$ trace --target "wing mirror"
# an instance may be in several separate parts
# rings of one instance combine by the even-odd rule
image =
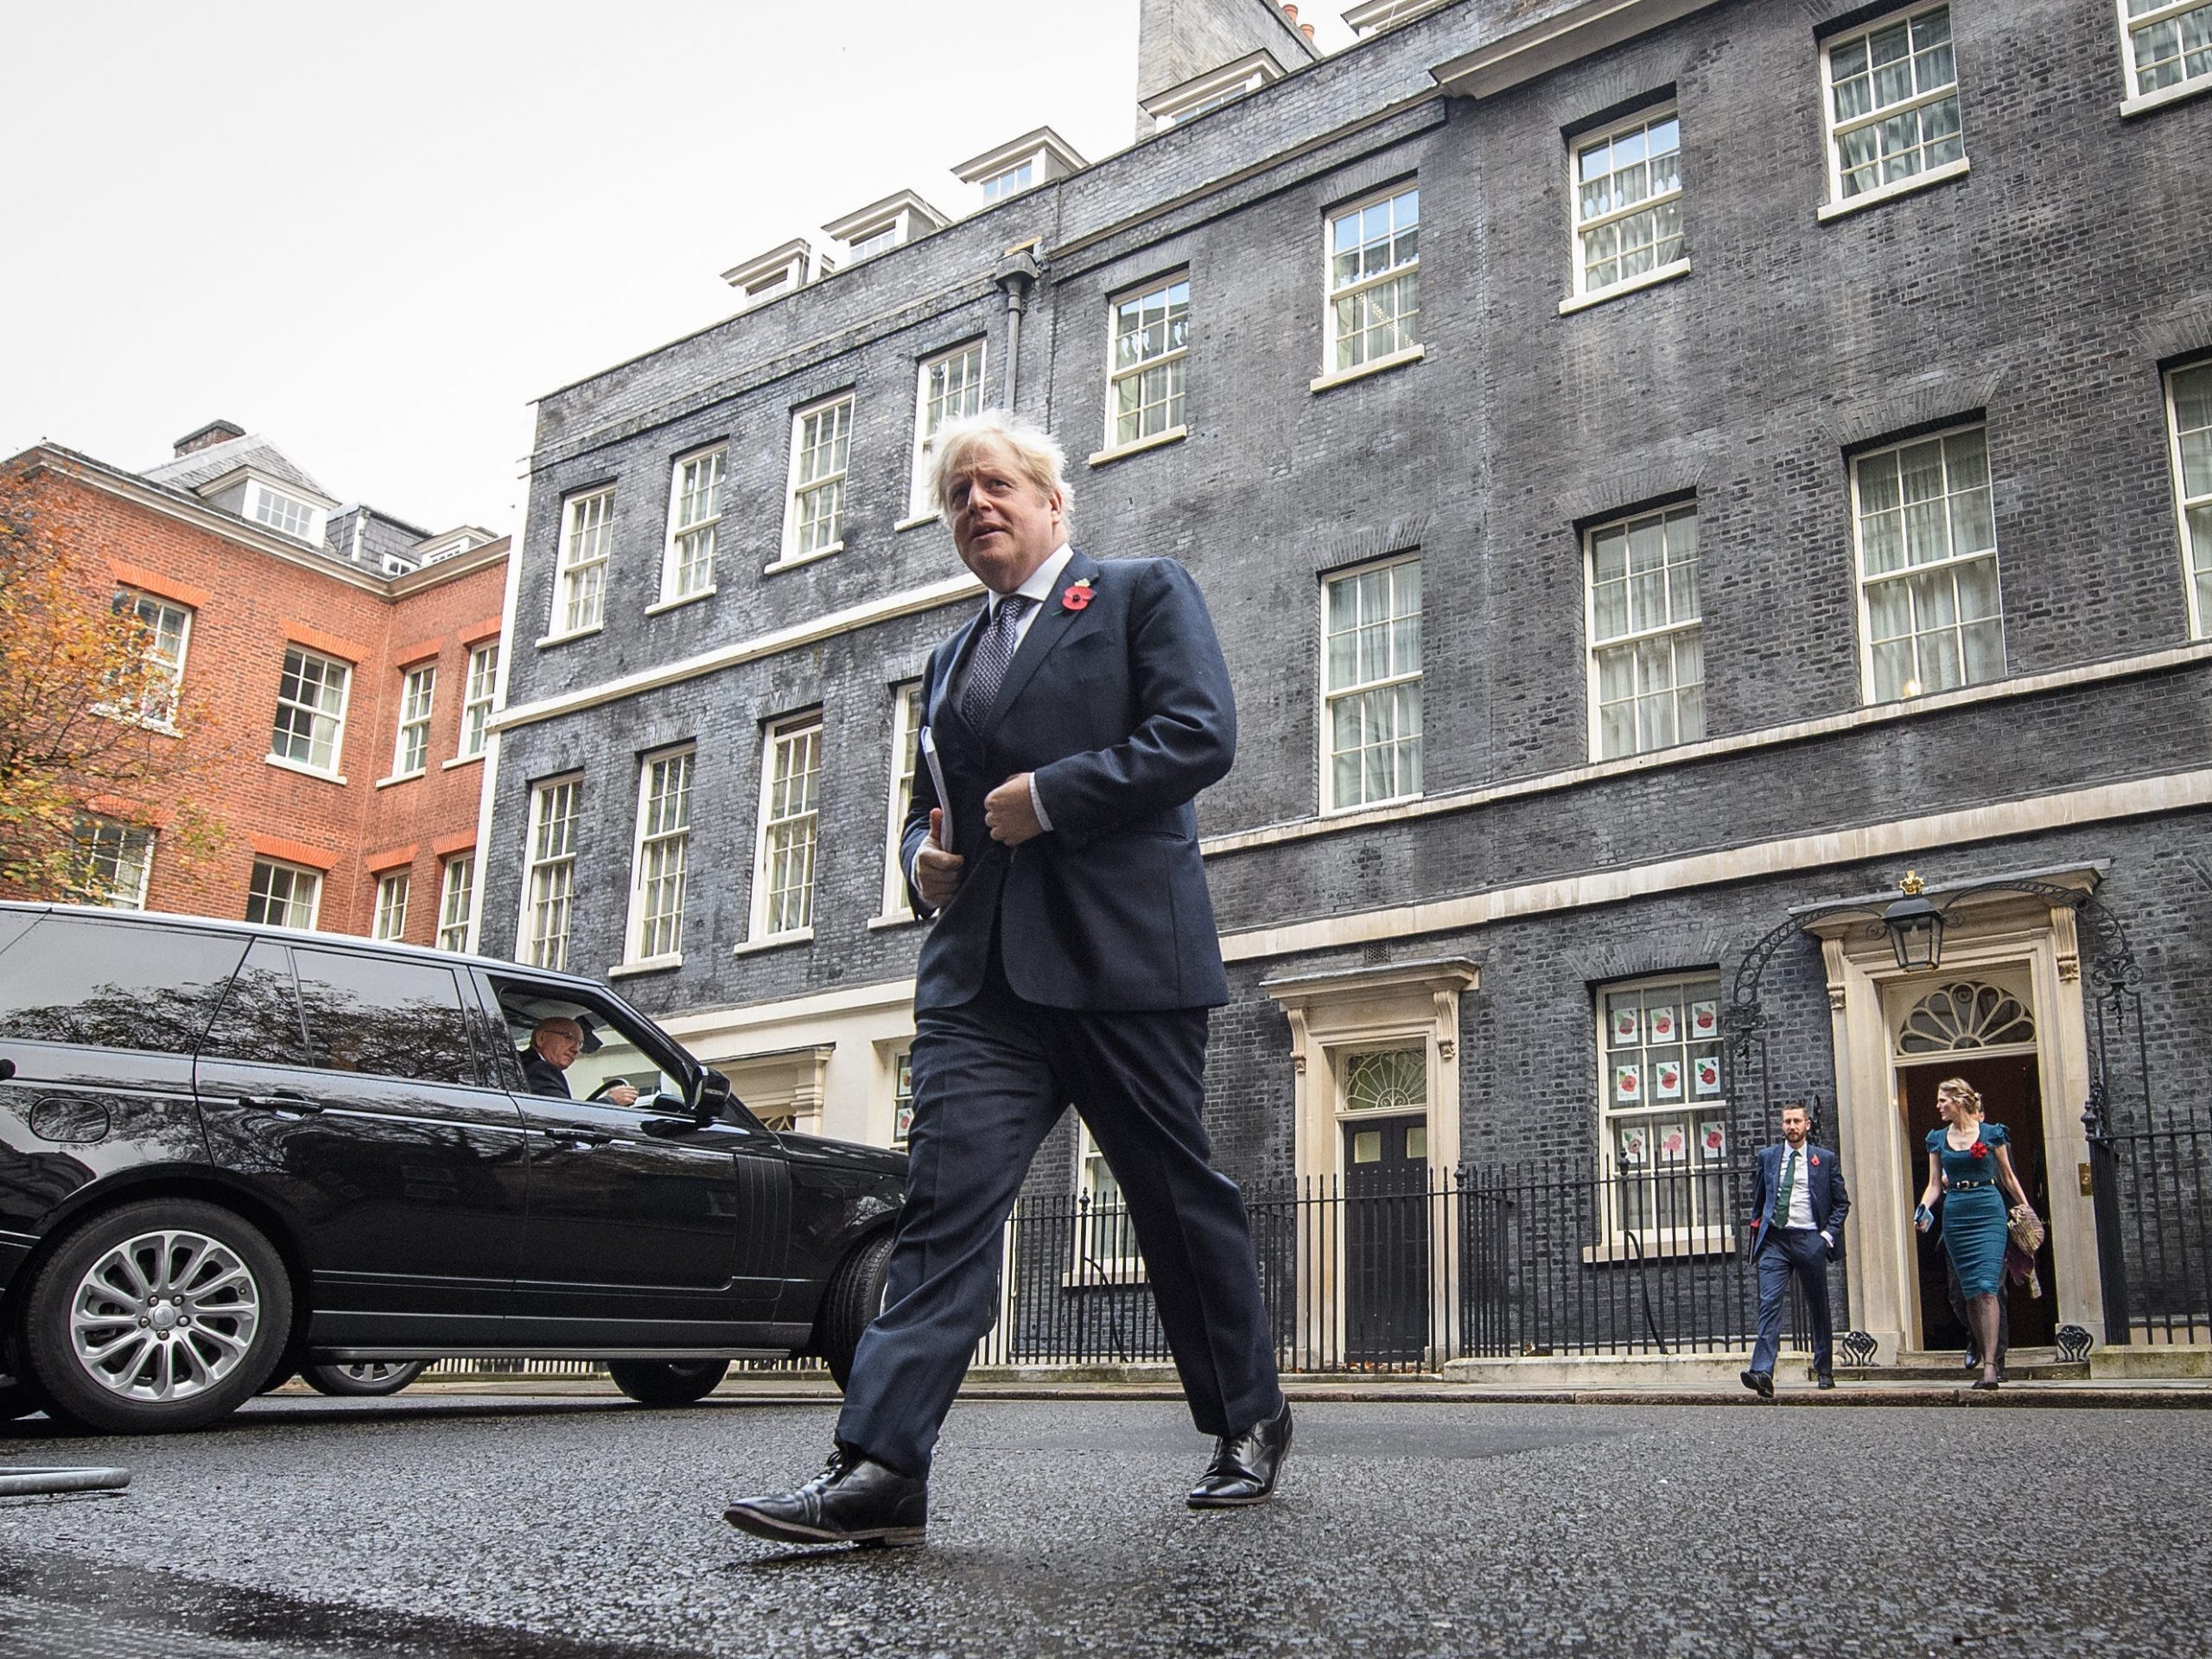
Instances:
[[[724,1108],[734,1096],[728,1077],[713,1069],[705,1069],[702,1074],[697,1094],[697,1102],[693,1112],[694,1119],[702,1126],[721,1120],[724,1116]]]
[[[0,1056],[0,1081],[9,1080],[16,1075],[16,1068],[15,1062],[10,1058]]]

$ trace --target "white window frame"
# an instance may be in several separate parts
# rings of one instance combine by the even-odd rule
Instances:
[[[313,931],[319,926],[320,903],[325,878],[322,871],[272,858],[256,857],[250,874],[249,896],[246,920],[257,925],[285,926]],[[286,915],[280,920],[270,920],[266,906],[275,900],[275,877],[280,874],[287,877],[288,892],[283,901]],[[298,895],[304,887],[306,918],[295,920],[289,912],[301,902]],[[257,899],[263,902],[264,916],[257,922],[251,912]],[[270,875],[267,892],[259,891],[264,871]]]
[[[683,929],[687,893],[691,795],[696,772],[696,747],[689,744],[646,754],[640,761],[637,808],[632,853],[629,917],[626,930],[626,966],[677,966],[683,962]]]
[[[1372,681],[1357,681],[1335,688],[1330,683],[1331,602],[1335,588],[1363,578],[1410,567],[1419,575],[1421,562],[1418,552],[1325,573],[1319,585],[1319,658],[1317,674],[1318,702],[1319,798],[1322,815],[1364,810],[1381,805],[1420,798],[1422,792],[1426,742],[1421,734],[1412,734],[1417,750],[1411,762],[1412,786],[1392,794],[1347,802],[1338,799],[1335,784],[1334,706],[1341,701],[1408,684],[1421,688],[1424,671],[1418,664],[1409,671],[1396,670]],[[1395,576],[1391,584],[1394,606],[1399,583]],[[1424,613],[1417,605],[1413,613],[1418,623]],[[1408,734],[1401,734],[1393,741],[1402,745]]]
[[[353,664],[296,642],[288,642],[281,671],[277,709],[290,709],[306,713],[309,719],[307,760],[279,752],[273,720],[269,761],[279,766],[328,778],[342,779],[343,745]],[[334,709],[285,696],[283,681],[291,676],[290,659],[296,652],[301,658],[302,674],[308,663],[321,664],[326,670],[321,681],[326,690],[334,681],[328,671],[336,670],[336,706]],[[324,721],[329,721],[327,763],[316,762],[314,756]]]
[[[921,683],[916,679],[892,687],[893,728],[890,754],[884,876],[881,906],[875,921],[885,925],[917,919],[907,902],[906,876],[900,862],[902,830],[911,802],[918,755]]]
[[[1586,527],[1584,536],[1586,672],[1591,759],[1599,761],[1696,741],[1704,738],[1701,597],[1697,587],[1700,575],[1696,504],[1692,501],[1676,501]],[[1664,743],[1646,741],[1642,705],[1661,691],[1631,693],[1633,739],[1630,747],[1610,753],[1605,749],[1601,658],[1627,648],[1634,658],[1638,646],[1664,639],[1669,643],[1670,672],[1680,664],[1678,645],[1684,635],[1696,635],[1700,650],[1696,732],[1685,732],[1681,694],[1689,683],[1676,678],[1663,690],[1672,696],[1675,735]],[[1638,529],[1656,524],[1662,537],[1660,576],[1668,611],[1668,620],[1639,629],[1630,626],[1618,634],[1599,638],[1597,559],[1599,538],[1618,531],[1630,546]],[[1691,613],[1686,618],[1675,615],[1675,571],[1687,563]],[[1684,520],[1688,522],[1691,550],[1687,560],[1671,557],[1672,527]],[[1624,588],[1632,582],[1636,572],[1624,567]],[[1632,606],[1624,594],[1624,614],[1632,614]]]
[[[1071,1254],[1069,1279],[1074,1284],[1135,1284],[1145,1281],[1145,1268],[1125,1192],[1084,1122],[1077,1117],[1078,1135],[1075,1170],[1075,1202],[1071,1217]],[[1107,1219],[1096,1205],[1118,1209],[1118,1217]],[[1093,1248],[1103,1242],[1113,1246],[1110,1255]]]
[[[1567,144],[1568,194],[1571,223],[1571,290],[1575,300],[1588,300],[1634,291],[1688,271],[1687,233],[1680,210],[1687,197],[1681,170],[1681,112],[1672,100],[1640,110],[1618,122],[1578,134]],[[1671,123],[1675,131],[1674,183],[1667,189],[1651,192],[1625,207],[1616,202],[1605,212],[1586,219],[1582,201],[1584,156],[1602,145],[1609,149],[1640,132],[1647,141],[1642,165],[1649,169],[1651,152],[1648,143],[1652,128]],[[1596,232],[1622,226],[1646,213],[1654,215],[1653,264],[1646,270],[1593,284],[1590,280],[1586,239]],[[1658,253],[1669,238],[1656,233],[1660,211],[1671,203],[1677,207],[1675,236],[1679,249],[1674,259],[1661,259]],[[1624,261],[1617,240],[1611,261],[1618,266]],[[1618,168],[1611,168],[1607,179],[1618,178]]]
[[[1417,1113],[1423,1118],[1420,1162],[1431,1163],[1428,1128],[1433,1118],[1433,1077],[1428,1062],[1428,1044],[1416,1039],[1365,1042],[1335,1049],[1331,1055],[1330,1074],[1336,1086],[1332,1112],[1335,1122],[1329,1161],[1340,1179],[1348,1176],[1357,1162],[1345,1143],[1344,1128],[1363,1120],[1409,1116]],[[1383,1054],[1409,1055],[1414,1059],[1421,1077],[1421,1101],[1418,1106],[1363,1107],[1353,1104],[1352,1090],[1362,1061]]]
[[[158,832],[149,826],[134,825],[102,817],[90,816],[80,821],[76,830],[80,855],[87,877],[99,871],[100,885],[96,895],[87,887],[79,901],[116,910],[144,911]]]
[[[782,553],[771,569],[836,554],[844,546],[845,483],[849,473],[851,443],[855,411],[855,394],[848,389],[793,410]],[[825,517],[833,529],[828,539],[804,545],[812,528],[806,519],[810,498],[828,493],[835,504]],[[809,442],[809,423],[828,420],[836,427],[825,446],[818,437]],[[809,477],[804,471],[810,457],[826,451],[835,464]]]
[[[461,954],[469,951],[474,887],[475,856],[473,849],[448,855],[443,861],[441,874],[440,916],[436,938],[438,948]]]
[[[488,734],[488,722],[496,696],[500,642],[497,640],[470,649],[456,760],[472,760],[485,753]]]
[[[1402,359],[1420,350],[1420,188],[1417,180],[1404,180],[1385,188],[1328,208],[1323,215],[1324,324],[1323,379],[1366,371]],[[1346,219],[1363,220],[1368,210],[1380,206],[1389,208],[1391,221],[1382,238],[1387,257],[1395,255],[1399,239],[1411,234],[1415,250],[1410,258],[1339,284],[1336,278],[1336,263],[1342,251],[1337,245],[1338,226]],[[1396,343],[1383,352],[1367,352],[1366,343],[1376,329],[1365,326],[1345,334],[1338,314],[1343,303],[1410,283],[1412,302],[1409,310],[1402,306],[1388,327]],[[1414,200],[1410,225],[1400,227],[1396,217],[1399,205],[1409,197]],[[1364,354],[1347,360],[1346,350],[1355,341]],[[1361,240],[1351,251],[1356,252],[1371,245]]]
[[[2182,73],[2177,79],[2156,87],[2144,87],[2136,47],[2136,35],[2171,22],[2177,24],[2192,14],[2203,13],[2208,26],[2212,26],[2212,0],[2155,0],[2152,9],[2139,15],[2131,13],[2131,0],[2114,0],[2125,86],[2123,112],[2132,113],[2212,88],[2212,67],[2191,73],[2186,52],[2179,60]]]
[[[935,434],[948,422],[980,412],[984,404],[988,343],[979,337],[923,359],[918,365],[910,497],[910,524],[936,518],[939,510],[929,487]],[[958,392],[953,391],[949,370],[973,357],[972,374],[963,369]],[[946,389],[933,395],[932,375],[945,372]]]
[[[391,777],[396,779],[420,776],[429,768],[430,725],[434,717],[437,664],[432,662],[404,671],[398,705]]]
[[[289,539],[320,547],[323,542],[327,514],[327,510],[308,500],[255,478],[248,478],[241,516]],[[296,522],[298,529],[288,527]]]
[[[1727,1143],[1734,1130],[1728,1109],[1727,1074],[1721,1060],[1722,980],[1718,967],[1643,976],[1596,984],[1592,1001],[1597,1062],[1594,1097],[1600,1169],[1606,1198],[1597,1248],[1585,1249],[1585,1258],[1642,1259],[1665,1255],[1726,1253],[1736,1249],[1736,1223],[1725,1177],[1694,1173],[1749,1155]],[[1666,1225],[1624,1215],[1624,1171],[1637,1167],[1652,1176],[1654,1184],[1642,1191],[1648,1203],[1659,1201],[1658,1179],[1682,1182],[1678,1195],[1691,1205],[1689,1225]],[[1680,1042],[1646,1042],[1649,995],[1671,990]],[[1607,1015],[1609,996],[1636,995],[1638,1035],[1634,1044],[1614,1045]],[[1650,1058],[1653,1047],[1681,1050],[1678,1092],[1663,1099],[1657,1094],[1658,1073],[1666,1061]],[[1633,1119],[1643,1119],[1647,1132],[1642,1163],[1631,1166],[1621,1154],[1620,1128]],[[1665,1160],[1658,1121],[1671,1116],[1684,1120],[1687,1138],[1680,1160]],[[1617,1100],[1617,1067],[1637,1067],[1638,1098],[1625,1106]],[[1698,1061],[1710,1060],[1719,1091],[1700,1095]],[[1708,1154],[1701,1139],[1710,1126],[1719,1126],[1720,1150]],[[1692,1027],[1699,1009],[1710,1013],[1710,1027]],[[1680,1163],[1680,1173],[1661,1175],[1667,1163]],[[1632,1052],[1633,1062],[1615,1058]]]
[[[1110,296],[1108,302],[1107,373],[1103,454],[1113,454],[1171,441],[1186,433],[1191,274],[1183,268]],[[1126,336],[1141,341],[1149,327],[1143,320],[1147,305],[1160,301],[1162,349],[1122,362],[1121,343]],[[1122,418],[1118,405],[1122,384],[1132,381],[1139,387],[1135,430],[1128,436],[1122,436]],[[1156,371],[1165,376],[1168,390],[1163,397],[1154,401],[1145,397],[1145,378]],[[1124,310],[1137,307],[1137,327],[1127,330],[1122,326]],[[1147,427],[1145,412],[1156,407],[1161,410],[1160,424]],[[1178,320],[1181,325],[1180,344],[1168,344]]]
[[[377,884],[371,938],[381,941],[404,941],[411,895],[411,869],[404,868],[379,875]]]
[[[2208,454],[2203,490],[2191,494],[2184,461],[2179,401],[2179,381],[2185,377],[2205,377],[2209,396],[2212,396],[2212,357],[2177,366],[2164,375],[2166,420],[2170,445],[2170,469],[2174,493],[2181,560],[2192,638],[2202,639],[2212,634],[2212,454]],[[2212,451],[2212,425],[2202,429],[2208,451]]]
[[[1907,581],[1917,574],[1944,572],[1951,574],[1954,601],[1950,632],[1959,639],[1961,678],[1953,690],[2004,678],[2006,653],[2002,595],[2002,566],[1994,508],[1994,472],[1986,422],[1968,422],[1902,440],[1877,445],[1853,454],[1849,463],[1850,499],[1863,702],[1872,705],[1885,701],[1910,701],[1929,692],[1916,675],[1903,683],[1897,699],[1883,699],[1877,691],[1869,588],[1879,583]],[[1981,435],[1991,527],[1991,547],[1961,556],[1954,550],[1942,558],[1914,564],[1909,561],[1891,570],[1869,575],[1861,478],[1867,461],[1929,442],[1939,442],[1971,432]],[[1997,593],[1997,608],[1993,618],[1974,620],[1995,621],[1999,643],[1998,663],[1993,673],[1977,678],[1966,677],[1962,623],[1956,610],[1957,572],[1985,558],[1990,562]],[[1962,493],[1950,490],[1948,460],[1945,457],[1946,504]],[[1915,629],[1910,637],[1916,640],[1936,631]],[[1946,541],[1952,534],[1946,511]]]
[[[982,200],[987,203],[994,203],[1033,187],[1035,182],[1035,171],[1039,157],[1033,154],[984,178],[981,182]]]
[[[524,965],[567,969],[573,925],[576,851],[582,817],[582,772],[545,779],[533,785],[524,855],[518,946]]]
[[[1962,93],[1957,76],[1955,34],[1946,40],[1953,56],[1953,77],[1948,83],[1840,122],[1836,113],[1834,56],[1839,49],[1902,24],[1908,29],[1908,62],[1911,61],[1910,26],[1938,10],[1950,14],[1951,0],[1906,6],[1824,40],[1821,49],[1821,108],[1828,187],[1827,213],[1841,212],[1907,193],[1966,171],[1968,161],[1965,145]],[[1885,120],[1941,102],[1946,96],[1959,101],[1958,156],[1944,162],[1923,166],[1893,179],[1880,179],[1863,188],[1847,194],[1841,151],[1846,135],[1878,127]],[[1878,156],[1874,165],[1885,173],[1886,166]],[[1924,135],[1915,148],[1925,151]]]
[[[763,737],[752,922],[748,944],[811,938],[820,847],[820,791],[824,720],[818,708],[771,722]],[[800,808],[778,812],[779,785],[786,785],[795,772],[785,761],[804,751],[810,757],[810,783]],[[802,860],[805,872],[802,882],[786,881],[789,858]],[[779,832],[789,829],[791,837],[779,844]],[[795,905],[785,901],[783,894],[798,893]],[[784,806],[792,805],[786,793]]]
[[[598,631],[604,623],[607,579],[611,556],[615,488],[608,486],[571,495],[563,504],[559,559],[548,631],[548,643],[575,638]]]
[[[133,616],[148,634],[143,657],[166,686],[156,696],[143,698],[134,717],[146,723],[170,729],[188,652],[194,612],[177,601],[125,584],[118,588],[118,594],[130,601]],[[163,642],[172,617],[175,622],[174,658]]]
[[[670,501],[659,604],[664,607],[705,597],[717,591],[715,571],[719,523],[724,510],[728,445],[719,442],[677,457],[671,465]]]

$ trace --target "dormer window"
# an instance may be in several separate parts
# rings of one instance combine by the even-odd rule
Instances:
[[[979,187],[983,204],[990,205],[1083,168],[1088,163],[1049,127],[1040,128],[1001,144],[951,168],[962,181]]]
[[[797,238],[721,273],[724,280],[741,292],[745,309],[753,308],[798,289],[807,281],[810,266],[816,276],[825,276],[835,268],[827,258],[817,258],[805,238]]]
[[[902,245],[948,224],[947,218],[910,191],[902,191],[823,226],[826,232],[846,245],[850,259],[858,260]]]
[[[987,179],[982,182],[982,193],[986,201],[995,200],[1005,195],[1029,188],[1033,181],[1034,162],[1026,159],[1017,166]]]
[[[1281,79],[1285,72],[1269,54],[1261,50],[1142,100],[1141,107],[1152,120],[1156,131],[1179,124],[1229,104]]]
[[[276,488],[257,479],[249,480],[244,506],[245,516],[296,540],[319,546],[322,538],[325,512],[308,500]]]

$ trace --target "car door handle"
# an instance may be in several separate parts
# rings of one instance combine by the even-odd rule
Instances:
[[[554,1143],[577,1151],[586,1151],[611,1145],[622,1144],[614,1135],[602,1131],[579,1128],[565,1127],[544,1132]]]
[[[321,1114],[325,1109],[322,1104],[296,1090],[286,1089],[279,1089],[266,1096],[243,1094],[238,1097],[239,1105],[245,1109],[271,1111],[284,1115],[308,1116]]]

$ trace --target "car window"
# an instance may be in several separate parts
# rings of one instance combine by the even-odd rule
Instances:
[[[434,964],[295,947],[292,951],[306,1033],[308,1064],[321,1069],[450,1084],[477,1084],[480,1080],[470,1043],[457,982],[451,969]]]
[[[549,1015],[581,1016],[592,1030],[596,1048],[580,1054],[563,1076],[572,1097],[584,1100],[605,1085],[626,1081],[639,1091],[639,1109],[651,1109],[650,1100],[657,1092],[681,1097],[685,1090],[685,1071],[680,1052],[662,1032],[633,1016],[594,1000],[577,996],[571,988],[495,979],[494,988],[512,1044],[511,1057],[518,1061],[529,1054],[537,1022]],[[530,1092],[518,1064],[506,1086],[518,1092]]]
[[[40,919],[0,959],[0,1038],[184,1055],[194,1053],[245,950],[245,938],[188,929],[48,914]]]
[[[308,1064],[307,1047],[292,969],[285,946],[270,940],[257,941],[247,954],[209,1030],[200,1052],[207,1057],[268,1065],[302,1065]]]
[[[3,954],[38,918],[37,912],[27,912],[0,911],[0,954]]]

